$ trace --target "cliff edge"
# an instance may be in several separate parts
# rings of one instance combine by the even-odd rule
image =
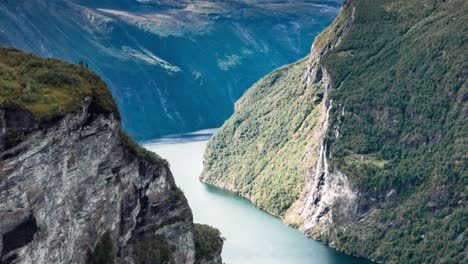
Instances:
[[[176,186],[167,162],[155,154],[143,149],[121,130],[119,113],[111,95],[99,77],[82,66],[69,64],[58,60],[45,59],[10,48],[0,48],[0,246],[0,263],[155,263],[196,263],[194,228],[191,211],[183,194]]]

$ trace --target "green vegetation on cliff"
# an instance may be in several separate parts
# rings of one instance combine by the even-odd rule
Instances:
[[[110,264],[115,263],[114,251],[111,238],[110,239],[110,235],[107,231],[101,238],[101,239],[96,246],[90,255],[88,262],[91,264]]]
[[[458,179],[465,166],[467,139],[466,105],[468,66],[468,35],[468,4],[464,1],[383,1],[354,1],[356,13],[353,25],[338,47],[325,57],[324,62],[332,78],[333,87],[340,87],[332,93],[332,99],[344,109],[345,114],[341,116],[341,111],[334,111],[333,119],[340,132],[340,137],[332,143],[331,156],[344,171],[358,169],[354,172],[349,171],[357,186],[364,191],[377,192],[390,189],[409,190],[427,179],[432,172],[438,175],[439,185]],[[363,158],[362,167],[348,161],[357,155]],[[347,163],[351,164],[350,168],[345,167]]]
[[[236,105],[236,113],[224,125],[209,144],[205,156],[205,168],[202,178],[206,182],[236,191],[241,195],[248,197],[258,206],[276,215],[283,215],[288,208],[298,199],[304,187],[304,180],[301,173],[316,161],[303,156],[313,143],[312,132],[318,120],[320,113],[319,105],[323,96],[321,90],[317,87],[305,89],[305,84],[302,82],[307,63],[304,59],[298,63],[286,66],[277,70],[256,83],[241,99]]]
[[[171,254],[170,245],[168,245],[164,238],[159,236],[153,236],[155,237],[142,238],[134,242],[134,249],[135,253],[134,255],[136,263],[147,264],[157,263],[160,264],[176,264],[176,262]]]
[[[117,107],[111,94],[104,83],[99,76],[82,66],[70,64],[60,60],[50,59],[44,59],[36,55],[19,51],[13,48],[4,47],[0,47],[0,105],[13,104],[23,108],[31,112],[36,118],[50,118],[63,115],[67,113],[79,110],[83,99],[86,97],[92,97],[97,106],[104,111],[118,113]]]
[[[157,154],[153,152],[146,149],[139,144],[129,135],[124,131],[120,129],[120,136],[125,147],[131,152],[135,155],[150,163],[160,166],[169,167],[169,163],[168,161]]]
[[[443,1],[435,0],[390,1],[386,0],[360,0],[351,2],[356,10],[353,25],[338,47],[328,54],[323,61],[330,74],[335,89],[331,94],[331,98],[340,109],[333,111],[332,126],[338,128],[340,133],[338,139],[330,134],[332,163],[349,177],[357,188],[365,195],[362,204],[373,204],[369,199],[381,197],[394,189],[397,201],[380,211],[375,221],[385,223],[382,227],[374,227],[365,241],[357,239],[352,229],[339,236],[339,246],[353,253],[372,257],[385,262],[430,263],[434,262],[461,263],[467,260],[467,212],[465,208],[468,173],[467,167],[468,131],[467,111],[468,87],[468,2],[460,0]]]
[[[323,57],[320,63],[330,75],[332,87],[327,100],[333,100],[328,133],[325,137],[329,151],[329,167],[344,172],[358,196],[358,208],[354,219],[340,221],[339,214],[335,214],[328,233],[319,234],[319,238],[346,252],[388,263],[463,263],[468,261],[468,213],[466,209],[466,191],[468,187],[468,103],[468,2],[461,0],[351,0],[336,22],[317,38],[315,47],[319,49],[332,46],[331,42],[338,43],[337,47]],[[276,214],[283,215],[303,190],[304,182],[302,178],[313,165],[319,150],[312,144],[324,138],[310,138],[323,113],[316,110],[321,97],[321,88],[313,86],[304,92],[301,87],[305,70],[304,61],[276,71],[253,86],[238,102],[234,116],[225,123],[209,144],[205,156],[206,160],[202,180],[233,190],[251,199],[260,207]],[[341,30],[347,21],[344,17],[353,18],[344,35]],[[305,115],[307,122],[296,122]],[[308,112],[301,114],[302,109],[315,109]],[[302,70],[292,70],[302,64]],[[302,219],[297,219],[297,225],[301,225]]]
[[[90,108],[101,113],[112,113],[119,118],[117,106],[108,88],[98,75],[81,65],[76,65],[54,59],[45,59],[33,54],[23,52],[13,48],[5,47],[0,47],[0,108],[10,106],[16,106],[28,111],[38,120],[45,120],[63,116],[69,113],[80,111],[85,99],[88,98],[92,100]],[[121,129],[120,134],[123,145],[133,154],[153,164],[161,166],[169,166],[168,162],[156,154],[143,148]],[[20,142],[28,131],[6,131],[5,140],[7,148],[13,146]],[[0,172],[0,181],[2,176]]]
[[[199,263],[203,260],[210,260],[219,256],[220,256],[224,242],[219,230],[208,225],[200,224],[194,224],[194,236],[196,259],[195,263]]]

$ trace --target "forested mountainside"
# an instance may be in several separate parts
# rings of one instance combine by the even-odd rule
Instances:
[[[236,1],[192,1],[84,0],[31,0],[25,1],[5,0],[0,2],[0,44],[9,45],[48,57],[61,58],[73,63],[81,61],[102,76],[111,89],[121,111],[123,125],[130,134],[140,139],[146,139],[166,134],[184,132],[220,126],[232,113],[234,103],[254,81],[279,66],[295,61],[310,52],[310,43],[315,35],[330,23],[336,15],[342,0]]]
[[[183,194],[176,186],[167,162],[157,155],[142,148],[121,130],[119,113],[110,92],[102,80],[83,66],[74,65],[57,60],[46,59],[11,48],[0,47],[0,259],[0,263],[175,263],[222,264],[220,255],[223,243],[218,231],[208,226],[194,224],[191,210]]]
[[[468,254],[466,194],[468,177],[468,120],[468,60],[468,2],[459,0],[351,0],[346,2],[335,22],[316,38],[310,55],[305,59],[277,70],[257,82],[236,104],[235,113],[214,136],[205,153],[205,168],[201,177],[203,181],[232,190],[248,198],[260,207],[283,218],[286,223],[296,226],[305,233],[348,253],[387,263],[463,263],[468,261]]]

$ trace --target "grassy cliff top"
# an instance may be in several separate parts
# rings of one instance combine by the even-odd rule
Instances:
[[[23,52],[13,48],[5,47],[0,47],[0,106],[15,105],[29,111],[39,120],[49,119],[62,116],[68,113],[79,111],[85,98],[92,98],[94,105],[104,113],[114,113],[115,117],[120,117],[117,105],[106,85],[97,74],[80,65],[76,65],[55,59],[45,59],[33,54]],[[168,162],[156,154],[141,147],[128,135],[122,131],[120,136],[124,145],[130,152],[155,165],[169,167]],[[23,138],[15,134],[6,136],[12,138],[16,143]],[[23,135],[24,131],[18,132]]]
[[[105,112],[113,112],[118,116],[118,110],[113,98],[105,83],[101,80],[99,76],[80,65],[75,65],[54,59],[45,59],[29,53],[22,52],[16,49],[7,47],[0,47],[0,105],[11,104],[15,104],[29,111],[37,118],[41,119],[64,115],[78,110],[83,99],[87,97],[92,97],[95,103]]]
[[[195,250],[196,252],[196,263],[201,263],[204,261],[215,258],[215,257],[220,255],[223,247],[224,241],[219,230],[215,228],[208,225],[200,224],[195,224],[194,227]]]

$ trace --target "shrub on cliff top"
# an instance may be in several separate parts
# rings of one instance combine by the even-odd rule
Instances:
[[[161,157],[155,153],[146,149],[141,146],[129,135],[124,131],[122,129],[120,132],[120,136],[124,145],[125,146],[126,146],[129,151],[143,159],[151,163],[156,165],[165,167],[169,167],[169,164],[167,160]]]
[[[208,225],[199,224],[195,224],[195,231],[194,235],[195,243],[196,259],[196,263],[197,263],[204,259],[210,259],[217,256],[221,253],[224,242],[219,230]]]

